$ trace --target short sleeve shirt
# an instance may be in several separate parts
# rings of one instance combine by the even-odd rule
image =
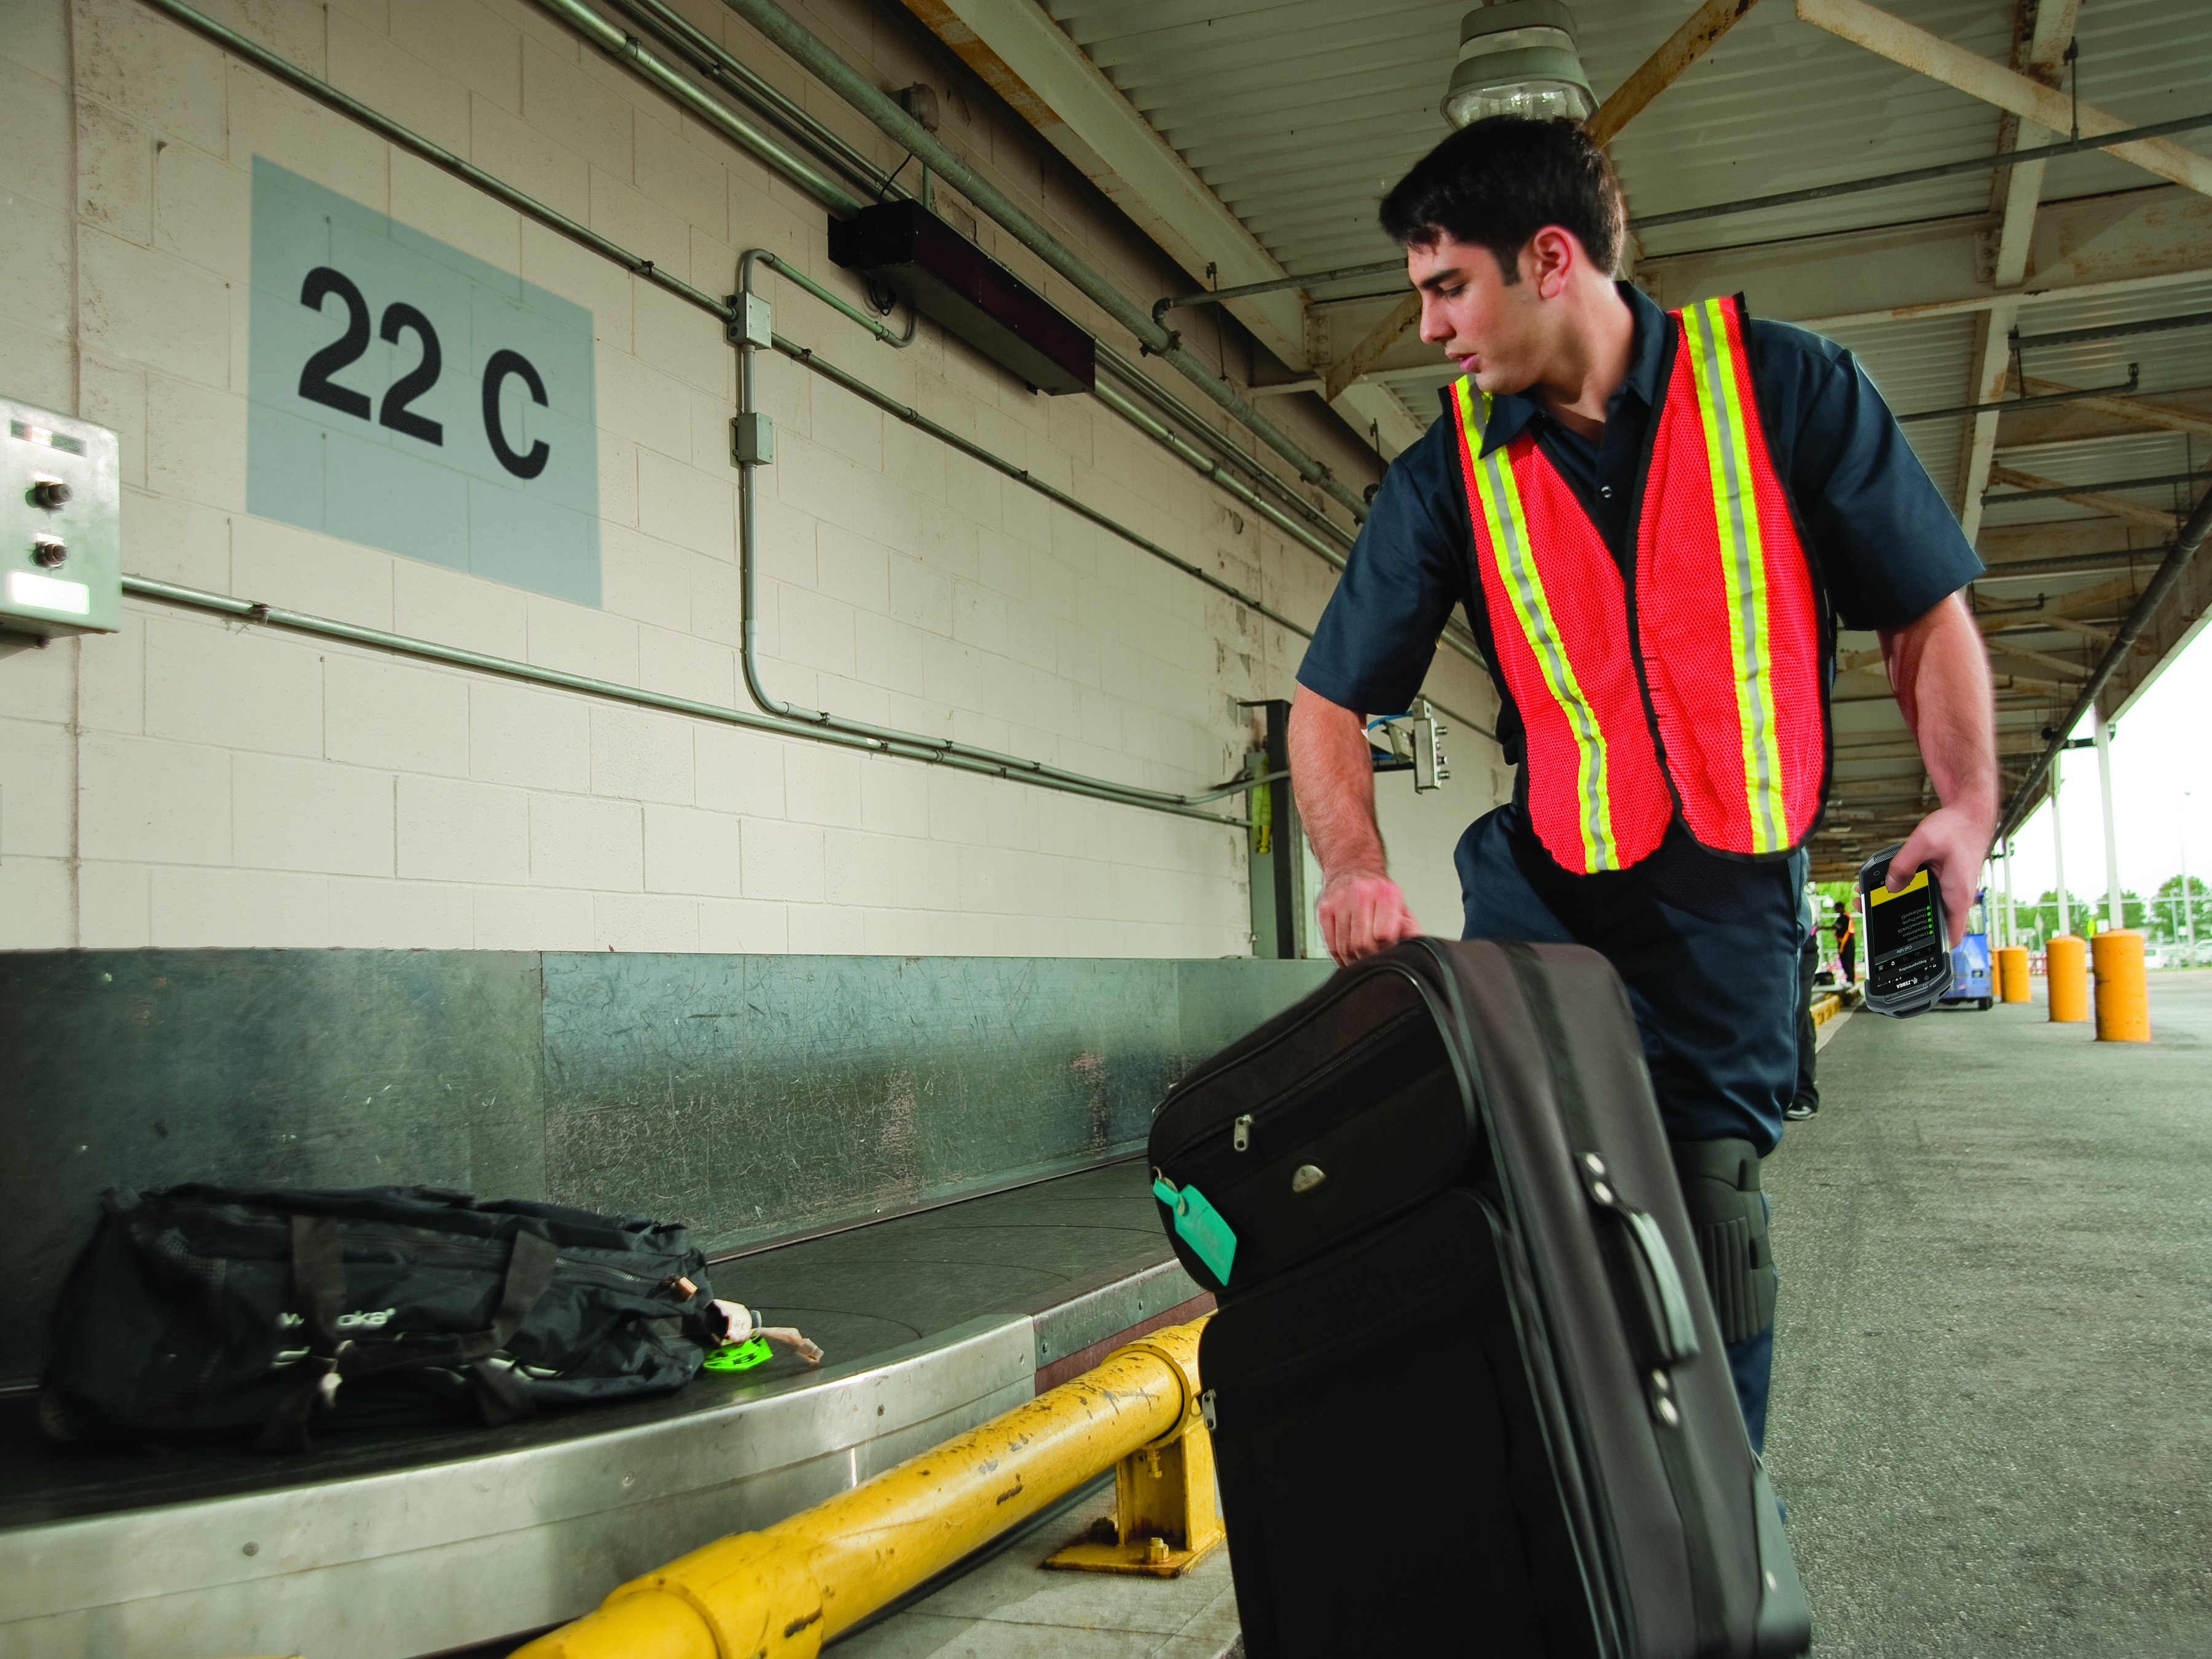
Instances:
[[[1892,629],[1908,623],[1978,576],[1984,568],[1875,386],[1848,349],[1791,325],[1754,319],[1749,323],[1753,378],[1774,463],[1795,500],[1832,616],[1850,629]],[[1406,710],[1419,690],[1451,608],[1462,604],[1487,660],[1497,661],[1473,563],[1474,550],[1461,465],[1455,404],[1444,387],[1441,417],[1391,465],[1297,673],[1299,684],[1338,705],[1371,716]],[[1527,430],[1577,494],[1617,561],[1632,567],[1636,530],[1628,515],[1647,430],[1663,392],[1660,379],[1671,319],[1638,289],[1617,284],[1635,319],[1630,373],[1607,402],[1604,433],[1595,442],[1565,427],[1526,396],[1493,397],[1482,447],[1486,454]],[[1492,668],[1501,707],[1498,738],[1510,763],[1521,759],[1522,730],[1504,684]]]

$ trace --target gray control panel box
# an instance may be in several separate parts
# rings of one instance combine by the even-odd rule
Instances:
[[[54,636],[117,630],[120,625],[120,507],[117,436],[106,428],[9,399],[0,400],[0,631]]]

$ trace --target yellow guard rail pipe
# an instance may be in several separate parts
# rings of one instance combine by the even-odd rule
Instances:
[[[615,1589],[595,1613],[525,1645],[514,1659],[812,1659],[828,1640],[1135,1451],[1186,1434],[1199,1419],[1198,1339],[1204,1320],[1156,1332],[1110,1354],[1097,1368],[854,1488],[762,1531],[730,1535]]]

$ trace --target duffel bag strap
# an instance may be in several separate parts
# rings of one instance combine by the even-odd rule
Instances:
[[[331,1407],[343,1380],[391,1370],[432,1366],[469,1370],[484,1418],[495,1424],[532,1413],[535,1404],[508,1367],[500,1366],[491,1358],[511,1341],[554,1279],[558,1262],[558,1248],[540,1234],[521,1228],[514,1236],[500,1300],[490,1325],[484,1330],[440,1339],[400,1336],[376,1342],[335,1339],[345,1295],[342,1237],[335,1217],[294,1215],[292,1221],[294,1287],[300,1309],[318,1341],[320,1371],[282,1400],[265,1419],[256,1445],[263,1451],[305,1451],[311,1449],[308,1425],[314,1411]]]

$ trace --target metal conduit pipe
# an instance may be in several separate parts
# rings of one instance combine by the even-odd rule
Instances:
[[[698,71],[754,102],[873,191],[872,200],[891,191],[919,199],[826,125],[782,95],[700,30],[658,0],[612,0],[617,9],[632,17],[685,57]],[[1229,450],[1231,458],[1274,489],[1299,510],[1349,545],[1350,537],[1271,473]],[[1195,429],[1205,430],[1195,414],[1146,382],[1153,398],[1172,405],[1172,412]],[[1133,368],[1116,358],[1110,365],[1126,378],[1146,379]],[[560,0],[548,8],[566,18],[578,0]],[[600,31],[586,31],[605,49],[605,34]],[[835,304],[842,304],[817,287],[811,290]],[[1101,358],[1114,358],[1109,348],[1100,345]],[[842,206],[826,198],[824,206]]]
[[[986,751],[958,753],[933,738],[834,731],[819,723],[777,720],[720,706],[676,697],[157,580],[125,575],[125,591],[258,621],[606,697],[799,738],[869,750],[1215,823],[1236,823],[1199,806],[1256,787],[1250,779],[1182,796],[1115,784]],[[179,0],[145,0],[145,3],[232,54],[496,199],[726,323],[732,315],[727,305],[340,90]],[[1142,539],[1070,497],[1061,503],[1161,556],[1306,639],[1310,633],[1236,589]],[[720,106],[693,88],[684,100],[729,136],[781,167],[788,153],[743,122],[714,118]],[[787,266],[781,271],[887,343],[902,345],[906,341]],[[903,408],[784,341],[777,346],[895,412]],[[1058,492],[939,428],[939,434],[1044,493]],[[550,8],[566,15],[577,0],[551,0]],[[819,177],[793,161],[794,178]],[[659,71],[684,84],[664,64]]]
[[[920,161],[929,166],[1134,336],[1145,349],[1176,368],[1291,464],[1307,482],[1326,489],[1359,520],[1366,517],[1364,501],[1233,390],[1214,370],[1180,348],[1177,337],[1073,253],[1024,210],[772,0],[723,0],[725,3]]]
[[[984,448],[779,334],[771,333],[771,349],[890,415],[1086,520],[1246,607],[1301,639],[1311,640],[1312,632],[1260,600],[1044,481],[1006,459]],[[740,659],[747,690],[759,707],[781,718],[847,732],[922,745],[992,765],[1036,769],[1042,764],[924,734],[887,728],[793,705],[769,693],[759,673],[757,654],[756,463],[740,461],[739,551],[742,621]],[[1130,406],[1133,422],[1152,431],[1180,458],[1294,535],[1299,529],[1158,423]],[[753,249],[740,257],[739,300],[751,293],[752,270],[762,264],[785,276],[796,276],[787,263],[766,250]],[[740,344],[738,413],[754,413],[756,355],[760,347]],[[842,313],[890,343],[898,343],[879,323],[827,295]],[[1448,630],[1443,638],[1480,666],[1484,664],[1480,653]],[[1494,734],[1431,698],[1433,706],[1470,729],[1494,738]],[[1083,775],[1043,769],[1049,775],[1081,779]]]
[[[514,1659],[810,1659],[836,1636],[1132,1454],[1190,1433],[1199,1419],[1198,1340],[1204,1320],[1158,1331],[1114,1353],[1092,1370],[812,1508],[759,1532],[729,1535],[611,1591],[599,1610],[519,1650]]]
[[[682,88],[687,93],[686,107],[699,107],[702,96],[635,40],[623,34],[575,0],[539,0],[544,8],[575,26],[605,52],[627,58],[662,90]],[[654,0],[616,0],[618,6],[683,51],[702,73],[736,79],[743,65],[691,26]],[[782,99],[781,105],[794,112],[806,141],[838,155],[838,163],[865,181],[874,174],[878,196],[892,186],[890,179],[831,131]],[[827,207],[850,212],[861,198],[822,192],[816,175],[794,178]],[[787,268],[785,272],[817,296],[872,328],[866,318],[821,286]],[[1345,533],[1263,469],[1252,467],[1304,512],[1340,538]],[[750,126],[738,130],[723,124],[726,134],[754,149],[773,165],[782,165],[782,152],[763,152],[751,144]],[[1177,405],[1177,412],[1187,421],[1196,424],[1195,414]],[[904,344],[914,337],[911,323],[906,336],[892,343]]]
[[[636,20],[720,85],[748,100],[834,161],[878,200],[889,192],[922,200],[921,195],[902,185],[824,124],[781,94],[723,48],[659,0],[612,0],[617,9]],[[1152,401],[1220,449],[1231,464],[1244,470],[1347,548],[1352,538],[1275,475],[1230,447],[1192,410],[1154,384],[1102,342],[1097,348],[1102,362]]]
[[[869,203],[763,131],[747,121],[726,102],[713,97],[634,37],[629,35],[578,0],[537,0],[541,8],[566,22],[608,55],[624,58],[645,79],[713,128],[765,159],[830,208],[848,214],[858,212]]]
[[[1994,839],[2000,845],[2015,832],[2033,803],[2033,794],[2079,720],[2094,708],[2097,696],[2114,675],[2212,531],[2212,492],[2197,503],[2173,545],[2120,626],[2108,648],[2081,687],[2068,715],[2051,728],[2056,733],[2022,779],[2003,815]]]
[[[1224,491],[1269,520],[1285,533],[1341,571],[1346,562],[1344,554],[1267,501],[1201,451],[1110,388],[1099,386],[1092,393],[1100,402]]]
[[[144,3],[275,78],[377,133],[380,137],[465,180],[494,198],[682,299],[716,315],[727,316],[724,303],[643,258],[339,90],[251,40],[177,0],[143,0]]]
[[[846,173],[872,201],[892,192],[920,200],[921,192],[892,183],[872,158],[794,101],[660,0],[611,0],[617,9],[651,31],[716,85],[747,102]]]
[[[1162,387],[1133,362],[1102,341],[1097,346],[1099,365],[1126,387],[1214,451],[1218,457],[1270,491],[1280,502],[1308,520],[1315,528],[1348,550],[1356,539],[1357,530],[1348,530],[1327,516],[1326,512],[1298,493],[1297,488],[1252,457],[1245,454],[1200,413]]]
[[[699,717],[787,738],[825,743],[1027,783],[1119,804],[1163,811],[1231,828],[1243,828],[1242,820],[1199,810],[1200,803],[1248,792],[1267,780],[1241,779],[1211,790],[1178,797],[1059,772],[1012,757],[998,763],[971,754],[948,753],[928,739],[918,742],[831,730],[603,680],[126,573],[120,580],[125,592],[291,630],[351,642],[645,707]]]

